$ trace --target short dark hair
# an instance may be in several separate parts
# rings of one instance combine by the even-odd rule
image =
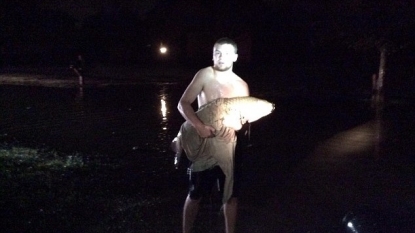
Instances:
[[[235,41],[227,37],[223,37],[219,39],[215,42],[215,46],[216,44],[221,45],[226,44],[230,44],[234,47],[235,51],[236,54],[238,49],[237,46],[237,45]]]

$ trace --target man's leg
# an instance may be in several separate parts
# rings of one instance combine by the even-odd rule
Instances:
[[[237,212],[238,199],[235,197],[231,197],[224,205],[223,211],[224,211],[226,233],[234,233],[236,224]]]
[[[200,199],[198,200],[192,200],[189,195],[188,195],[185,201],[183,212],[183,221],[182,225],[183,229],[183,233],[190,233],[197,215],[199,208]]]

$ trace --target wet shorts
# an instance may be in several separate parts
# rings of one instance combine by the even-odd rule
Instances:
[[[223,188],[224,184],[225,176],[220,167],[216,166],[212,168],[204,171],[196,172],[190,172],[189,179],[189,197],[193,200],[197,200],[201,198],[201,197],[205,197],[209,195],[213,191],[218,191],[222,196],[223,192]],[[234,187],[232,197],[237,197],[238,193],[237,183],[235,178]]]
[[[189,195],[192,200],[197,200],[204,196],[208,196],[214,190],[219,191],[220,194],[223,195],[223,187],[225,179],[225,176],[219,166],[216,166],[212,168],[204,171],[196,172],[190,172],[189,179],[190,182],[189,187]],[[234,177],[234,181],[232,195],[231,197],[239,197],[239,189],[241,181],[240,168],[243,162],[241,160],[245,153],[246,149],[249,145],[250,124],[244,124],[242,128],[237,133],[237,137],[238,141],[236,146],[235,153],[238,156],[235,156]]]

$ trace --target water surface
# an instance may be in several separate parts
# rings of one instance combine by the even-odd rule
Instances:
[[[169,145],[183,121],[175,107],[187,83],[149,83],[140,85],[125,85],[94,88],[85,88],[82,93],[76,88],[64,88],[17,86],[0,86],[0,137],[2,142],[69,153],[80,153],[87,170],[74,170],[46,171],[45,175],[25,177],[13,172],[2,184],[9,184],[10,188],[2,194],[2,207],[6,210],[7,228],[12,232],[20,232],[36,229],[30,232],[52,232],[57,229],[61,232],[179,232],[182,204],[186,195],[187,182],[185,165],[175,171]],[[251,125],[251,145],[240,160],[243,173],[240,219],[240,232],[315,232],[337,232],[341,227],[341,219],[348,211],[363,205],[373,205],[382,200],[393,200],[387,208],[391,210],[414,204],[410,200],[414,190],[413,152],[415,108],[410,101],[389,100],[378,114],[371,106],[369,97],[331,96],[326,98],[309,96],[282,95],[275,93],[268,87],[257,85],[252,90],[252,95],[267,99],[277,104],[275,112]],[[221,226],[217,216],[217,201],[202,207],[202,216],[208,217],[198,225],[199,232],[210,232]],[[92,162],[99,158],[98,165]]]

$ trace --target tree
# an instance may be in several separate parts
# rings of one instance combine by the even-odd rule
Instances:
[[[402,50],[413,48],[415,36],[414,32],[415,28],[415,22],[413,21],[414,9],[414,4],[409,1],[400,1],[386,0],[373,2],[361,1],[357,1],[338,3],[333,4],[326,8],[327,17],[325,23],[326,29],[331,32],[326,34],[326,31],[322,31],[317,35],[318,43],[326,44],[335,41],[340,42],[339,46],[344,45],[355,50],[366,51],[373,49],[377,49],[379,56],[379,69],[377,75],[381,86],[387,75],[388,58],[392,54]]]

